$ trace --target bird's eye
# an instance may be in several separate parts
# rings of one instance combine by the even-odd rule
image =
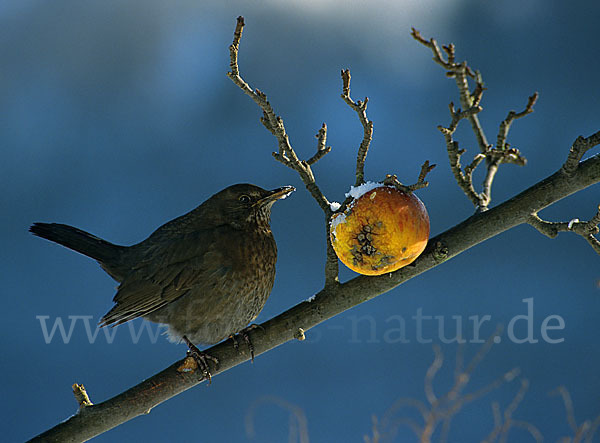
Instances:
[[[251,200],[250,196],[244,194],[239,197],[239,201],[243,203],[249,203]]]

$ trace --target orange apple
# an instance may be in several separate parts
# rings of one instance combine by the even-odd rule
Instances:
[[[429,217],[425,206],[414,193],[406,193],[394,187],[381,184],[367,184],[367,191],[361,195],[351,191],[355,198],[343,213],[334,214],[330,222],[331,241],[338,258],[352,270],[365,275],[379,275],[392,272],[413,262],[424,250],[428,240],[430,229]]]

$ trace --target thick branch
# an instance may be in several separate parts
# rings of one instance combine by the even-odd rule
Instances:
[[[420,257],[410,265],[391,273],[375,277],[359,276],[343,284],[327,284],[319,293],[249,332],[255,354],[260,355],[288,341],[304,338],[304,332],[332,317],[388,291],[478,244],[515,226],[531,221],[531,215],[559,200],[600,181],[600,156],[596,155],[578,165],[584,153],[600,141],[600,132],[587,139],[580,137],[573,146],[569,158],[561,170],[508,201],[484,213],[477,214],[430,240],[426,249]],[[78,397],[81,407],[78,413],[32,440],[45,442],[85,441],[137,416],[149,413],[154,406],[204,381],[204,377],[185,358],[123,393],[101,403],[88,404],[80,389]],[[319,132],[317,153],[310,161],[300,161],[291,146],[282,121],[274,112],[265,95],[258,90],[254,90],[240,77],[237,59],[244,22],[239,16],[230,51],[230,71],[228,75],[232,81],[254,100],[263,111],[262,123],[278,139],[279,151],[274,154],[279,161],[298,171],[306,186],[325,212],[327,221],[332,212],[331,206],[316,185],[309,162],[319,156],[325,145],[326,126]],[[206,352],[220,361],[218,367],[211,368],[214,376],[250,359],[250,351],[243,347],[238,350],[226,341],[209,348]],[[479,75],[474,74],[464,62],[450,74],[457,77],[463,75],[465,90],[461,89],[461,99],[466,101],[465,110],[478,105],[483,88]],[[357,181],[365,175],[358,163],[362,157],[363,168],[370,138],[367,129],[372,126],[365,116],[365,133],[357,161]],[[431,40],[430,45],[440,64],[455,65],[453,45],[443,47],[449,61],[444,61],[435,41]],[[477,85],[474,94],[469,94],[466,76],[476,77]],[[349,71],[344,79],[344,94],[351,101],[349,94]],[[422,168],[419,180],[422,184],[430,166],[426,163]],[[328,241],[328,262],[334,255]],[[364,103],[353,104],[364,111],[366,107],[366,98]],[[425,42],[413,29],[415,39]],[[476,166],[475,160],[470,166],[470,172]],[[468,118],[477,117],[474,112]],[[488,151],[486,142],[484,152]]]
[[[480,243],[511,228],[529,221],[530,214],[535,213],[559,200],[600,181],[600,156],[596,155],[579,164],[570,176],[560,171],[534,185],[513,198],[485,212],[476,214],[454,227],[432,238],[423,254],[412,264],[392,273],[376,277],[358,276],[348,282],[323,289],[310,301],[304,301],[274,318],[262,324],[263,328],[258,328],[249,332],[257,356],[299,336],[300,329],[306,331],[328,319],[394,288]],[[114,398],[84,408],[77,414],[37,437],[32,441],[85,441],[137,416],[147,413],[158,404],[200,383],[199,374],[178,371],[186,359],[174,363],[164,370]],[[221,365],[212,372],[214,376],[250,359],[249,351],[241,346],[239,352],[226,340],[206,351],[218,359]]]

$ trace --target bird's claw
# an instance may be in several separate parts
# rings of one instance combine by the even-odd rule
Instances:
[[[264,327],[260,325],[256,324],[252,324],[247,327],[239,331],[237,335],[230,335],[233,342],[234,347],[239,353],[239,346],[238,335],[240,335],[244,340],[250,352],[251,356],[251,361],[253,364],[255,355],[254,351],[255,351],[254,347],[248,333],[251,330],[259,328],[264,331]]]
[[[213,361],[217,367],[220,361],[216,358],[202,351],[198,348],[185,336],[183,336],[182,339],[186,344],[189,348],[188,353],[191,357],[193,357],[202,373],[204,379],[208,379],[210,385],[212,382],[212,378],[208,361],[209,360]]]

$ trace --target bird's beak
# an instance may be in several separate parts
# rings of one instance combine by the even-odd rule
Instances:
[[[270,191],[270,194],[258,201],[258,205],[262,206],[268,204],[272,204],[277,200],[286,198],[290,194],[296,190],[296,188],[288,185],[289,186],[284,186]]]

